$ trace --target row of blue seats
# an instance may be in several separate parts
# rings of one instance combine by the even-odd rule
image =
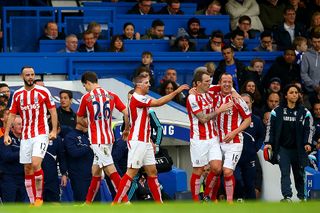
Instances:
[[[124,46],[125,52],[135,52],[137,53],[145,51],[156,52],[171,52],[171,46],[173,42],[168,40],[124,40]],[[57,52],[60,50],[65,48],[65,40],[41,40],[39,44],[39,52]],[[208,44],[209,39],[199,39],[191,41],[195,43],[197,51],[204,51]],[[252,50],[259,45],[259,40],[255,39],[249,39],[244,41],[247,46],[248,51]],[[101,48],[106,52],[110,45],[110,40],[98,40],[97,42]]]
[[[72,53],[74,54],[62,53],[3,53],[0,58],[0,70],[2,75],[19,75],[21,67],[27,65],[33,66],[37,74],[42,75],[67,75],[69,80],[79,79],[82,73],[89,70],[96,72],[99,77],[115,77],[115,72],[117,77],[121,77],[129,79],[131,78],[134,70],[141,65],[141,52],[136,52],[113,53],[107,52],[105,53],[97,53],[93,54],[85,53]],[[155,69],[155,77],[158,82],[161,78],[165,70],[172,67],[176,69],[178,73],[178,82],[182,82],[191,83],[193,76],[193,72],[196,67],[201,66],[208,62],[219,62],[222,58],[221,52],[190,52],[186,53],[176,52],[153,52]],[[248,66],[252,58],[261,58],[266,61],[265,70],[269,68],[274,61],[276,57],[282,54],[282,52],[237,52],[235,57]]]

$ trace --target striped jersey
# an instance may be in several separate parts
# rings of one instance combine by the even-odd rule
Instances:
[[[151,130],[150,123],[150,119],[148,113],[149,109],[152,99],[149,98],[143,95],[140,95],[136,93],[134,93],[131,98],[129,104],[129,109],[130,125],[131,125],[129,134],[128,139],[130,141],[134,140],[135,141],[146,142],[146,143],[150,142],[150,134]]]
[[[82,96],[77,114],[79,116],[84,118],[86,114],[88,118],[88,132],[91,144],[112,144],[114,141],[114,137],[112,129],[112,113],[114,108],[121,112],[127,107],[125,106],[117,95],[100,87],[98,87],[89,92]]]
[[[39,135],[45,134],[49,134],[49,128],[48,124],[47,113],[48,109],[54,108],[55,104],[52,96],[50,92],[47,88],[37,85],[35,85],[33,89],[27,90],[23,87],[15,91],[13,95],[12,102],[10,109],[11,113],[20,115],[22,119],[22,139],[28,139],[33,138]]]
[[[217,121],[218,133],[220,142],[222,142],[223,138],[229,133],[238,128],[243,120],[251,116],[251,113],[247,105],[244,100],[240,99],[238,100],[240,101],[235,101],[234,106],[229,110],[218,115],[217,117]],[[223,96],[220,92],[219,94],[215,96],[214,101],[216,105],[216,108],[219,108],[223,103],[227,103],[233,100],[231,94],[226,96]],[[242,137],[243,137],[241,133],[237,134],[230,143],[242,143]]]

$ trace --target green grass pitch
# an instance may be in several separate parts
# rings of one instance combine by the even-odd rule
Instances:
[[[39,212],[48,213],[117,213],[188,213],[279,213],[283,213],[287,212],[294,213],[315,213],[319,211],[320,205],[320,201],[311,201],[313,202],[291,203],[268,202],[238,203],[229,204],[222,202],[216,204],[214,203],[204,203],[182,202],[169,202],[162,205],[149,202],[132,203],[131,205],[121,205],[113,206],[109,203],[94,204],[89,206],[85,206],[70,204],[47,204],[41,207],[30,207],[26,204],[4,205],[0,207],[0,213],[28,213],[30,212],[35,213]]]

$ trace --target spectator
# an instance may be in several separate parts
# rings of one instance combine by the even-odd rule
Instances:
[[[293,81],[300,82],[301,82],[300,71],[300,67],[295,62],[296,57],[294,48],[287,48],[282,56],[277,57],[273,64],[271,66],[266,75],[264,76],[263,81],[265,87],[269,86],[267,84],[271,81],[269,80],[275,77],[276,77],[280,78],[281,82],[281,87],[283,88],[288,84],[292,83]]]
[[[308,50],[308,44],[307,44],[308,42],[306,38],[301,36],[297,36],[297,38],[296,36],[293,42],[293,47],[295,48],[296,60],[296,64],[300,65],[301,63],[303,54]]]
[[[282,87],[281,86],[281,79],[277,77],[273,77],[275,78],[270,79],[268,88],[267,89],[267,93],[268,93],[272,92],[277,93],[281,92]]]
[[[221,3],[217,0],[213,0],[208,6],[207,8],[196,11],[195,15],[221,15],[221,7],[222,7]]]
[[[258,109],[256,108],[260,108],[262,105],[262,97],[255,82],[252,80],[247,80],[243,85],[241,88],[240,92],[241,94],[246,93],[250,94],[252,97],[253,103],[252,101],[251,112],[253,108],[254,109],[253,112],[258,112],[254,114],[261,116],[260,115],[260,113]]]
[[[188,24],[187,32],[191,40],[192,39],[203,39],[208,37],[205,34],[205,29],[200,26],[200,20],[197,18],[193,17],[188,20]]]
[[[3,99],[2,101],[0,97],[0,101],[6,104],[6,106],[10,106],[8,105],[11,104],[11,92],[9,86],[5,83],[0,83],[0,94],[2,94],[2,99]]]
[[[204,49],[204,51],[210,51],[217,52],[221,52],[221,50],[223,46],[224,45],[223,40],[224,37],[222,32],[220,31],[213,31],[210,38],[208,43]]]
[[[112,37],[109,49],[108,48],[108,52],[123,52],[125,51],[124,46],[123,40],[122,36],[118,35],[116,35]]]
[[[262,85],[261,80],[262,82],[262,78],[265,62],[263,59],[257,58],[255,58],[250,61],[250,65],[246,68],[247,78],[249,80],[253,80],[257,86],[257,90],[258,89],[261,91],[263,91]]]
[[[98,23],[94,21],[93,21],[89,23],[87,27],[87,30],[92,32],[94,36],[94,37],[96,40],[101,39],[106,39],[102,34],[101,24]]]
[[[155,76],[153,60],[153,55],[152,53],[148,51],[144,51],[142,54],[141,61],[141,66],[142,66],[146,67],[149,71],[150,78],[151,78],[154,83],[154,76]]]
[[[277,51],[277,47],[274,43],[273,45],[273,38],[271,32],[267,31],[265,31],[260,34],[260,45],[254,48],[253,51],[263,51],[270,52]]]
[[[268,123],[270,119],[270,116],[271,112],[270,111],[266,111],[263,115],[263,123],[266,129]]]
[[[78,49],[78,39],[76,35],[72,34],[71,34],[67,36],[65,40],[65,48],[59,51],[59,53],[71,53],[78,52],[77,47]]]
[[[225,7],[226,11],[230,16],[231,22],[231,30],[235,30],[237,28],[237,24],[240,23],[239,18],[244,15],[249,16],[249,17],[252,22],[252,28],[261,32],[264,30],[263,26],[260,20],[259,15],[260,13],[259,6],[256,1],[257,0],[230,0],[226,3]]]
[[[139,32],[135,32],[135,27],[133,23],[129,22],[128,22],[124,24],[123,29],[123,34],[122,36],[123,40],[140,40],[140,34]]]
[[[165,24],[159,19],[153,20],[151,28],[148,30],[147,34],[141,37],[141,39],[145,40],[158,39],[168,39],[168,38],[164,36],[165,26]]]
[[[161,96],[163,96],[167,95],[171,93],[178,88],[178,86],[175,82],[170,80],[167,80],[163,82],[160,87],[160,91],[159,92]],[[185,106],[185,100],[183,99],[183,95],[179,94],[177,94],[173,99],[173,101],[183,106]]]
[[[278,93],[272,92],[268,94],[267,99],[266,105],[264,106],[263,111],[263,112],[267,112],[267,111],[269,112],[275,108],[280,104],[280,94]]]
[[[213,79],[213,84],[218,84],[217,80],[222,73],[227,73],[232,75],[233,77],[233,81],[234,85],[233,86],[238,92],[241,87],[246,79],[245,66],[244,64],[237,59],[234,58],[234,52],[231,46],[225,45],[222,49],[222,54],[224,59],[220,61],[218,66],[214,74]]]
[[[314,122],[314,126],[320,125],[320,102],[315,102],[313,105],[313,114]]]
[[[311,21],[307,18],[309,18],[309,16],[305,14],[308,14],[308,12],[304,4],[304,1],[296,0],[289,0],[288,3],[288,5],[292,6],[294,9],[296,13],[296,22],[303,26],[304,29],[306,29],[309,24],[308,22]]]
[[[285,6],[281,1],[275,0],[268,0],[264,1],[259,5],[260,9],[260,14],[259,16],[262,23],[265,31],[271,31],[282,22],[283,18],[283,12],[285,8]]]
[[[44,34],[38,39],[41,40],[62,40],[66,37],[63,34],[58,32],[58,27],[56,23],[52,21],[46,24],[44,28]]]
[[[284,11],[283,13],[284,21],[279,25],[277,27],[274,32],[274,39],[276,42],[279,49],[280,50],[284,50],[292,47],[294,38],[298,36],[304,36],[305,34],[305,30],[301,24],[300,23],[296,23],[296,13],[293,7],[291,6],[287,6]]]
[[[320,74],[319,69],[320,61],[319,57],[320,51],[320,32],[316,32],[314,31],[311,35],[311,39],[312,47],[306,52],[302,58],[301,67],[301,74],[302,82],[308,94],[310,103],[313,104],[315,100],[316,92],[317,94],[320,90]]]
[[[207,72],[209,73],[210,77],[210,84],[212,84],[213,78],[216,68],[216,66],[214,62],[208,62],[203,66],[207,68]]]
[[[44,87],[45,87],[45,85],[42,79],[40,78],[38,78],[34,80],[34,84]]]
[[[83,34],[83,41],[84,43],[80,45],[80,46],[78,50],[80,52],[86,52],[90,53],[95,52],[101,52],[101,49],[96,40],[94,37],[94,36],[93,32],[86,30]]]
[[[247,51],[246,44],[245,46],[244,39],[244,32],[241,30],[235,30],[231,32],[230,43],[230,45],[235,52],[246,51]]]
[[[0,164],[2,165],[1,190],[1,198],[3,203],[12,202],[23,202],[27,200],[27,195],[24,183],[24,170],[23,165],[19,163],[19,159],[20,143],[22,132],[22,120],[20,116],[15,116],[10,132],[10,136],[12,140],[11,144],[7,146],[4,144],[3,137],[0,138]],[[7,116],[1,110],[1,119],[3,119],[6,125]],[[4,110],[8,112],[10,110]]]
[[[183,28],[179,28],[178,31],[178,35],[177,35],[173,45],[171,49],[171,51],[178,52],[191,52],[196,50],[195,43],[191,42],[188,34]]]
[[[314,13],[311,17],[311,23],[310,28],[307,30],[308,38],[312,37],[311,36],[311,32],[315,31],[314,30],[319,28],[320,26],[320,11],[318,11]]]
[[[180,9],[180,0],[167,0],[166,3],[167,1],[167,6],[165,6],[158,11],[157,14],[174,15],[182,15],[185,13],[181,10]]]
[[[241,16],[238,21],[238,27],[235,29],[239,29],[243,31],[245,39],[253,39],[257,38],[260,33],[260,31],[254,28],[251,23],[251,18],[249,16],[243,15],[245,16]]]
[[[152,7],[152,1],[150,0],[138,0],[138,3],[133,6],[127,13],[128,14],[135,14],[142,15],[153,14],[155,13]]]
[[[320,1],[318,0],[311,0],[307,3],[309,3],[307,6],[307,10],[308,12],[307,17],[308,15],[308,20],[312,20],[312,18],[316,13],[320,11]]]
[[[280,168],[281,176],[281,190],[283,197],[282,202],[291,202],[292,193],[290,175],[290,170],[292,169],[298,198],[302,201],[306,200],[304,173],[304,167],[308,165],[308,154],[311,150],[313,127],[313,120],[311,114],[301,103],[300,97],[299,96],[300,90],[295,84],[290,84],[284,89],[285,101],[283,104],[272,111],[270,120],[268,124],[264,150],[265,149],[269,149],[273,151],[273,157],[270,159],[272,164],[278,163]]]
[[[70,130],[71,129],[69,128],[74,129],[76,125],[76,115],[72,108],[71,107],[73,98],[73,94],[72,91],[68,90],[61,90],[59,93],[60,101],[60,105],[57,109],[58,120],[60,125],[61,125],[61,131],[63,134],[61,135],[65,135],[66,131]]]

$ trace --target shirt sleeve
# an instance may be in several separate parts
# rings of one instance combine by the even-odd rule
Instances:
[[[194,95],[189,95],[188,97],[188,101],[190,109],[193,114],[196,114],[202,111],[202,106],[200,106],[196,99],[196,96]]]
[[[112,96],[113,96],[116,109],[121,112],[124,110],[125,110],[126,107],[119,97],[115,94],[112,94]]]
[[[80,103],[77,114],[79,117],[84,117],[86,112],[86,95],[82,96],[82,97],[80,101]]]
[[[210,93],[208,94],[214,95],[221,91],[221,86],[219,85],[211,85],[208,92]]]
[[[239,113],[243,119],[245,119],[251,116],[251,113],[247,105],[244,100],[240,98],[238,103],[236,103],[236,107],[238,108],[239,112]]]
[[[16,97],[16,93],[15,92],[12,99],[12,103],[9,110],[11,112],[9,113],[16,114],[18,113],[18,108],[19,110],[18,105],[19,107],[18,98]]]
[[[47,96],[45,100],[46,107],[49,109],[53,108],[55,107],[55,103],[53,98],[49,90],[46,90],[46,94]]]
[[[141,108],[143,108],[150,107],[152,99],[142,95],[137,95],[133,97],[137,100],[135,102],[136,107]]]

